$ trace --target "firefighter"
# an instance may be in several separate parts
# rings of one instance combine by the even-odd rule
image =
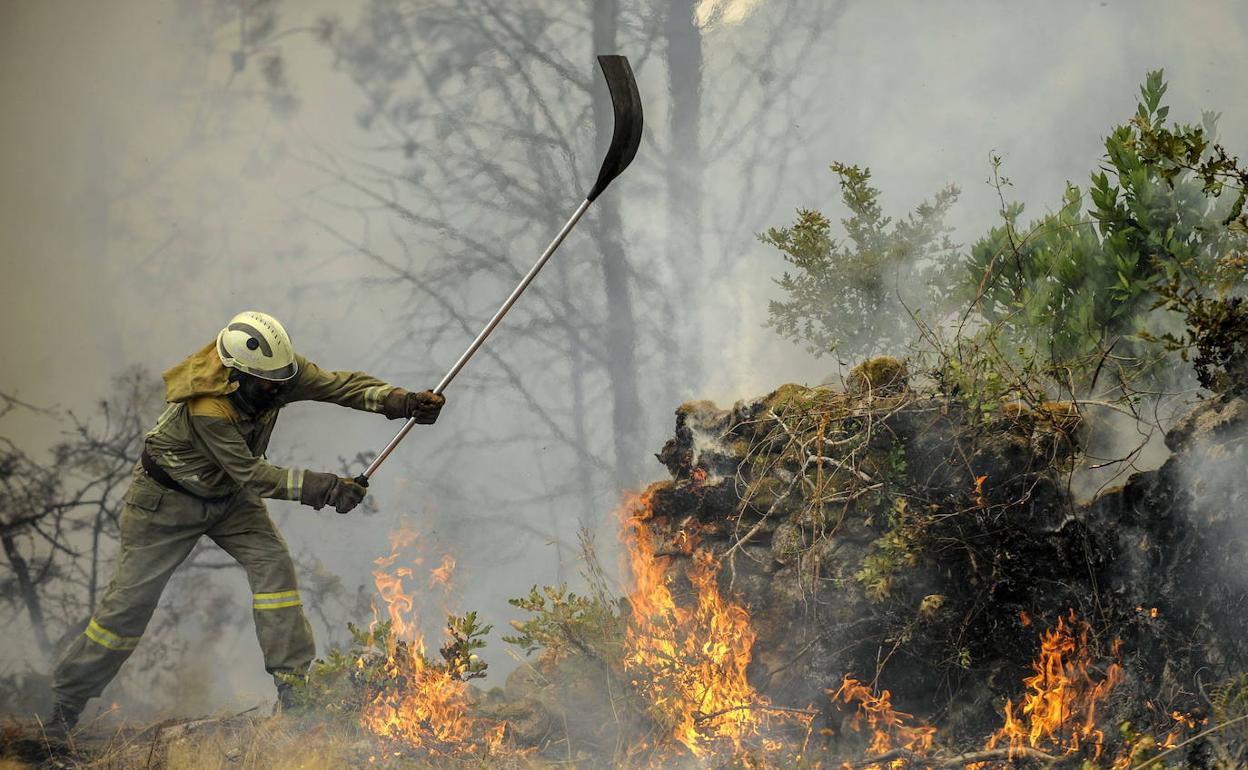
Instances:
[[[326,371],[294,352],[289,336],[276,318],[252,310],[235,316],[213,341],[163,374],[168,406],[145,438],[141,458],[134,468],[120,518],[120,549],[111,581],[85,631],[63,652],[53,674],[54,705],[48,732],[66,734],[74,726],[88,699],[99,695],[139,643],[163,589],[174,571],[205,534],[245,568],[252,593],[253,617],[266,668],[277,684],[279,706],[290,706],[292,678],[304,675],[314,656],[314,638],[302,608],[294,566],[285,543],[268,514],[262,498],[297,501],[318,510],[328,505],[345,514],[364,500],[366,488],[334,473],[279,467],[263,459],[281,407],[293,401],[322,401],[426,424],[434,423],[446,399],[430,391],[408,392],[363,373]]]

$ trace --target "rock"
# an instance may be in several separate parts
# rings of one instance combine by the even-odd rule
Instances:
[[[792,517],[792,522],[797,526],[809,532],[816,533],[821,533],[827,530],[838,520],[841,510],[830,510],[830,506],[822,504],[814,504],[808,503],[800,508]]]
[[[795,523],[786,522],[777,527],[773,534],[771,544],[772,557],[778,564],[787,565],[797,561],[809,546],[810,538]]]
[[[1248,427],[1248,399],[1241,397],[1230,398],[1219,396],[1204,401],[1177,422],[1165,437],[1166,446],[1174,452],[1181,452],[1201,441],[1220,441],[1237,432],[1241,435]]]
[[[678,483],[674,481],[664,481],[652,485],[647,491],[650,497],[652,511],[654,516],[675,518],[679,520],[691,515],[695,515],[701,506],[701,498],[695,489],[684,483]]]
[[[742,502],[752,511],[760,515],[769,514],[775,522],[796,510],[802,503],[801,490],[790,480],[771,474],[749,483],[743,493]]]
[[[674,437],[668,440],[656,456],[676,479],[692,478],[696,466],[703,466],[707,473],[717,474],[720,468],[725,467],[724,456],[731,456],[733,449],[730,442],[724,442],[730,428],[730,413],[717,407],[713,402],[702,400],[683,403],[676,411],[676,424]],[[730,460],[726,466],[734,465]]]
[[[630,716],[611,699],[622,695],[607,685],[607,678],[614,675],[599,661],[582,654],[572,654],[555,661],[520,666],[509,675],[505,686],[506,702],[501,708],[492,712],[493,717],[507,720],[513,739],[520,745],[546,749],[557,755],[563,751],[565,737],[575,746],[596,753],[611,751],[620,732],[630,726]]]
[[[506,723],[506,737],[515,745],[522,747],[542,747],[548,742],[557,727],[551,714],[536,700],[509,701],[511,702],[496,711],[490,713],[490,716]]]
[[[811,580],[826,580],[837,581],[846,579],[845,568],[848,564],[843,552],[848,545],[842,540],[832,535],[816,538],[813,545],[802,554],[799,569],[803,574],[811,576]]]

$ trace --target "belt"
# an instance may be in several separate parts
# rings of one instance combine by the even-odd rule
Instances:
[[[170,476],[166,470],[154,461],[144,448],[140,458],[140,462],[146,474],[160,485],[168,489],[207,503],[220,503],[229,500],[233,494],[215,497],[211,497],[195,494],[187,489]]]

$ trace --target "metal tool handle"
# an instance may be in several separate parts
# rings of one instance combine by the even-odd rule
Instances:
[[[473,341],[432,391],[441,395],[501,321],[557,249],[591,204],[588,198],[583,201],[536,262]],[[417,423],[415,418],[409,418],[394,437],[380,452],[364,472],[355,478],[355,482],[367,487],[372,475]]]

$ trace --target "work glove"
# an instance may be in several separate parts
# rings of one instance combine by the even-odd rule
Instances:
[[[339,477],[334,474],[311,471],[305,471],[300,498],[301,503],[319,510],[328,504],[340,514],[347,513],[358,505],[365,497],[368,489],[349,478]]]
[[[419,392],[410,392],[400,388],[395,388],[384,399],[382,405],[382,413],[390,419],[400,419],[415,418],[416,422],[422,424],[431,424],[435,422],[441,409],[445,402],[445,397],[428,390]]]

